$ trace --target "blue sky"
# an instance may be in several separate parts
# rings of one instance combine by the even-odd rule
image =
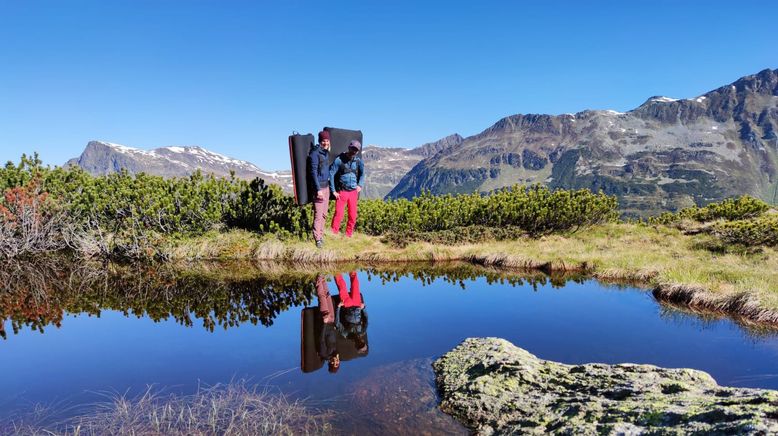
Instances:
[[[286,140],[291,130],[314,133],[325,125],[363,130],[367,144],[410,147],[456,132],[466,136],[478,133],[502,117],[517,113],[566,113],[591,108],[625,111],[640,105],[648,96],[692,97],[766,68],[778,68],[778,1],[502,1],[356,2],[155,0],[29,1],[0,0],[0,161],[15,160],[24,152],[38,151],[46,164],[61,164],[80,153],[91,138],[144,148],[173,145],[198,145],[272,169],[289,168]]]

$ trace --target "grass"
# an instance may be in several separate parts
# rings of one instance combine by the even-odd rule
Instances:
[[[249,386],[244,380],[200,389],[194,394],[189,396],[161,395],[150,389],[137,398],[127,398],[123,395],[111,395],[106,402],[95,405],[90,411],[55,424],[43,424],[51,410],[38,410],[26,420],[20,419],[0,425],[0,430],[5,434],[36,435],[62,435],[85,436],[115,434],[129,435],[286,435],[331,433],[332,429],[328,421],[329,416],[308,408],[301,402],[291,401],[282,394]]]
[[[778,251],[766,248],[755,253],[729,252],[704,248],[716,245],[708,235],[688,235],[673,227],[623,223],[614,223],[594,227],[571,234],[552,235],[534,239],[520,236],[513,240],[457,245],[416,242],[400,248],[383,243],[380,238],[357,233],[353,238],[329,237],[325,239],[325,247],[319,251],[310,241],[284,240],[244,231],[213,232],[197,238],[174,241],[167,249],[174,260],[245,259],[323,265],[339,263],[358,263],[364,265],[393,262],[462,260],[477,264],[502,268],[538,269],[546,272],[563,271],[583,271],[603,280],[635,282],[651,288],[658,299],[686,305],[691,308],[725,313],[756,322],[764,322],[778,325]]]

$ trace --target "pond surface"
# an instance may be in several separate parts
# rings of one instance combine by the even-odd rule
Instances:
[[[12,416],[37,403],[75,405],[98,402],[106,392],[141,392],[150,384],[171,392],[192,393],[199,384],[210,385],[242,378],[278,387],[284,393],[339,412],[336,425],[341,432],[355,432],[368,426],[374,433],[462,431],[460,426],[436,410],[430,362],[468,337],[493,336],[504,338],[542,358],[567,363],[648,363],[666,367],[689,367],[707,371],[723,386],[778,388],[778,335],[747,330],[730,320],[704,318],[660,305],[644,290],[586,280],[500,272],[459,265],[414,268],[413,272],[368,270],[291,272],[260,267],[207,265],[180,272],[112,267],[99,271],[75,271],[57,266],[5,274],[0,309],[0,400],[0,417]],[[331,347],[341,359],[337,372],[329,372],[328,362],[320,357]],[[328,323],[326,296],[334,295],[332,312],[339,314],[334,325]],[[336,309],[339,299],[345,302],[344,308]]]

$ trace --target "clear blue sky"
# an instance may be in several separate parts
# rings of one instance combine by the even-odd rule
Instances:
[[[625,111],[637,106],[650,96],[692,97],[765,68],[778,68],[778,2],[770,1],[432,1],[206,1],[196,0],[70,1],[0,0],[0,161],[15,160],[24,152],[39,151],[45,163],[60,164],[80,154],[89,139],[101,139],[142,148],[172,145],[198,145],[272,169],[288,168],[287,135],[294,130],[314,133],[325,125],[363,130],[367,144],[413,147],[455,132],[467,136],[478,133],[502,117],[517,113],[567,113],[589,108]]]

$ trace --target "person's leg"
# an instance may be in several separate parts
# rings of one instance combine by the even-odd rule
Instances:
[[[343,218],[344,213],[344,209],[347,203],[345,195],[345,191],[340,191],[339,197],[335,202],[335,210],[332,221],[331,230],[333,234],[338,234],[340,230],[340,226]]]
[[[340,303],[344,305],[344,307],[351,307],[351,299],[349,294],[344,280],[341,274],[336,274],[334,278],[337,286],[340,298]]]
[[[316,198],[313,203],[314,211],[314,221],[313,232],[314,240],[319,241],[323,239],[323,230],[328,210],[329,200],[329,187],[322,189],[323,198]]]
[[[346,236],[351,237],[353,233],[357,217],[358,192],[355,190],[350,192],[347,199],[348,203],[348,218],[346,230]]]
[[[328,323],[334,323],[335,319],[335,314],[332,301],[326,281],[325,276],[319,275],[316,280],[316,288],[319,307],[323,322]]]
[[[360,287],[358,277],[356,271],[349,272],[349,274],[351,285],[351,292],[350,294],[351,300],[354,304],[356,306],[363,304],[363,303],[360,291]]]

